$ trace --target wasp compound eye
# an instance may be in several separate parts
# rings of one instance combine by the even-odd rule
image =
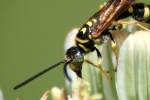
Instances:
[[[66,57],[67,59],[71,59],[71,62],[69,64],[70,68],[75,72],[76,72],[76,73],[80,78],[81,76],[82,65],[84,61],[84,56],[83,51],[82,53],[80,49],[79,51],[79,48],[74,46],[74,47],[69,48],[66,53]]]
[[[68,49],[66,53],[66,57],[69,59],[71,59],[70,65],[71,64],[73,64],[75,66],[81,66],[83,64],[84,60],[84,56],[82,52],[81,53],[81,49],[80,51],[78,47],[72,47]]]

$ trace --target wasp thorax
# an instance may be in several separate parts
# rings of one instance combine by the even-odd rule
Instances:
[[[80,70],[81,72],[83,61],[84,63],[84,56],[83,52],[80,51],[79,48],[74,46],[74,47],[69,48],[66,53],[66,58],[71,60],[69,64],[69,65],[73,71],[75,71],[77,74]]]

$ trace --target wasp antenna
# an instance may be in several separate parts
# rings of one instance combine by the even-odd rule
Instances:
[[[21,87],[25,85],[33,80],[47,72],[52,69],[58,66],[63,63],[67,63],[69,61],[65,59],[62,60],[53,65],[51,65],[47,68],[38,73],[27,79],[22,82],[14,87],[13,89],[16,90]]]

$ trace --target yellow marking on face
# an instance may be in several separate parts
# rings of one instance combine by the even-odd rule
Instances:
[[[81,44],[77,44],[86,52],[90,51],[89,50]]]
[[[150,11],[149,7],[145,6],[144,9],[144,18],[146,18],[150,17]]]
[[[83,32],[83,35],[85,33],[87,29],[84,27],[79,31],[82,32]]]
[[[76,66],[73,64],[69,64],[71,69],[74,70],[76,70]]]
[[[133,13],[133,7],[131,5],[128,10],[130,12],[128,13]]]
[[[97,20],[93,18],[92,20],[95,24],[97,21]]]
[[[90,27],[92,26],[92,22],[90,21],[89,20],[86,24]]]
[[[83,40],[77,37],[74,39],[80,43],[86,43],[90,41],[88,40]]]

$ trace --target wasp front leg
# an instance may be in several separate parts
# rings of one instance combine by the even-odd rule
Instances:
[[[97,54],[98,60],[98,67],[101,71],[103,73],[107,76],[106,74],[110,71],[107,71],[102,65],[102,56],[98,49],[95,47],[95,50]]]
[[[94,64],[94,63],[87,59],[85,59],[85,62],[99,69],[100,69],[101,73],[105,76],[106,76],[107,79],[111,80],[112,79],[111,75],[110,75],[108,70],[104,69],[106,68],[102,66],[102,57],[98,49],[95,47],[95,50],[97,54],[98,60],[98,64]]]
[[[112,35],[113,34],[109,34],[111,41],[111,46],[116,60],[116,63],[114,67],[114,70],[116,73],[117,69],[119,56],[119,52],[116,41],[114,39]]]
[[[121,29],[120,25],[118,26],[117,27],[117,23],[116,25],[112,25],[109,29],[105,30],[102,34],[104,35],[102,35],[100,41],[101,39],[102,43],[108,40],[112,41],[111,42],[111,47],[114,54],[116,63],[114,64],[113,68],[115,72],[117,71],[118,61],[119,56],[119,52],[117,44],[112,35],[112,33],[114,30],[118,30],[119,26]]]

